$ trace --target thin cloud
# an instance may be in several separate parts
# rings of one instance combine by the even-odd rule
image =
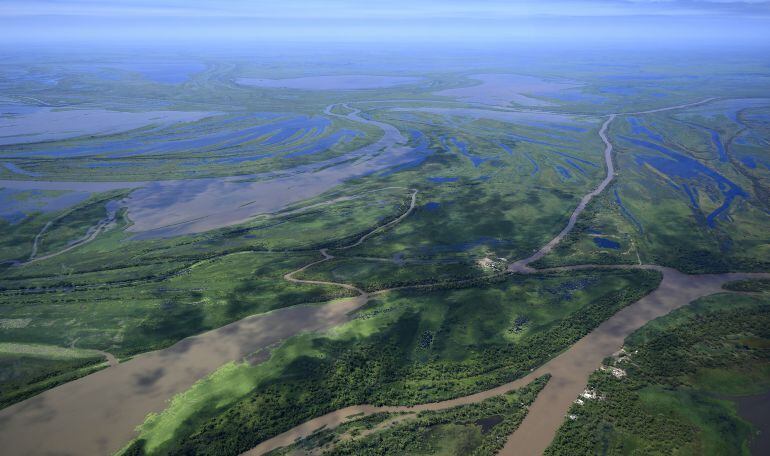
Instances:
[[[467,18],[476,20],[544,16],[581,17],[656,15],[671,16],[713,14],[732,14],[747,15],[770,14],[770,1],[694,0],[565,0],[474,1],[447,1],[431,0],[418,2],[401,0],[366,2],[347,0],[333,0],[323,1],[295,0],[248,2],[231,0],[213,1],[170,1],[152,2],[140,0],[130,2],[117,0],[67,0],[61,1],[39,0],[7,0],[0,4],[0,17],[29,16],[138,17],[143,18],[164,17],[193,18],[198,17],[228,17],[266,19],[355,19],[406,20],[418,18]]]

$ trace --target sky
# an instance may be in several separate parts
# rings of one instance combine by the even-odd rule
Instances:
[[[6,43],[131,42],[306,42],[407,43],[428,42],[459,43],[466,42],[575,43],[656,43],[660,44],[701,43],[770,44],[770,0],[422,0],[35,0],[0,0],[0,40]]]

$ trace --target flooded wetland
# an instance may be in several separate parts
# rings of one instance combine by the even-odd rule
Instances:
[[[138,60],[117,52],[96,56],[15,55],[0,67],[0,446],[13,455],[75,454],[400,454],[570,454],[621,454],[635,445],[646,450],[701,448],[759,454],[766,448],[767,334],[769,259],[770,101],[765,68],[741,55],[706,79],[672,53],[652,62],[626,53],[582,54],[568,63],[527,51],[467,59],[462,50],[441,54],[361,52],[354,57],[316,53],[188,53],[174,57],[150,53]]]

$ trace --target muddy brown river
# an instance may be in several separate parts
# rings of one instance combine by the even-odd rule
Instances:
[[[387,407],[377,407],[370,405],[351,406],[313,419],[262,443],[244,454],[251,456],[256,456],[293,443],[296,439],[306,437],[321,427],[333,428],[345,422],[347,417],[357,414],[356,418],[374,413],[385,412],[440,410],[466,404],[475,403],[523,386],[540,376],[549,373],[553,376],[530,408],[526,418],[518,429],[509,439],[499,455],[539,455],[548,447],[571,404],[586,387],[589,375],[600,366],[603,359],[620,349],[626,337],[646,323],[698,298],[723,291],[722,286],[726,282],[748,278],[770,277],[770,274],[752,273],[741,273],[694,275],[683,274],[673,269],[654,266],[628,267],[658,270],[664,275],[660,285],[655,291],[620,311],[561,354],[523,378],[483,392],[451,400],[408,407],[399,406]],[[595,266],[579,266],[558,269],[565,270],[587,269]]]
[[[301,305],[250,317],[209,332],[186,339],[166,349],[139,355],[130,360],[50,390],[0,411],[0,446],[4,453],[16,455],[93,455],[114,453],[135,437],[135,426],[141,424],[148,413],[162,411],[174,394],[180,393],[227,362],[241,359],[250,354],[301,332],[325,330],[350,320],[348,314],[368,301],[368,295],[350,285],[330,282],[306,282],[341,286],[361,293],[359,297],[334,301],[321,305]],[[643,268],[659,270],[664,277],[658,289],[620,311],[558,356],[521,379],[483,392],[451,400],[412,407],[378,407],[367,405],[352,406],[316,418],[261,443],[246,454],[256,455],[290,444],[323,426],[333,427],[345,421],[350,415],[400,411],[438,410],[480,401],[522,386],[543,374],[550,373],[552,378],[533,404],[519,429],[511,435],[501,453],[505,455],[539,455],[551,442],[571,403],[585,387],[589,374],[599,367],[602,359],[618,350],[628,335],[649,321],[687,304],[700,297],[720,292],[724,283],[734,280],[758,277],[770,277],[770,274],[737,273],[710,275],[686,275],[675,270],[656,266],[600,266],[607,268]],[[529,265],[549,252],[572,228],[578,216],[592,198],[603,190],[614,177],[611,158],[612,146],[605,134],[614,115],[603,124],[599,133],[606,146],[604,153],[607,166],[607,177],[581,203],[572,213],[567,227],[545,246],[526,259],[514,263],[510,272],[535,273]],[[370,236],[402,220],[414,210],[417,191],[412,190],[410,209],[395,220],[361,237],[354,245],[358,245]],[[288,281],[303,282],[292,275],[314,265],[334,257],[322,250],[323,258],[285,276]],[[559,269],[573,270],[597,267],[590,264]],[[357,121],[359,111],[355,110],[346,116]],[[682,105],[648,112],[691,106]]]
[[[212,331],[186,339],[166,349],[139,355],[128,361],[46,391],[32,398],[4,409],[0,411],[0,447],[4,455],[108,455],[118,450],[136,436],[134,430],[150,412],[162,412],[172,395],[185,391],[196,381],[206,376],[229,361],[242,359],[249,354],[301,332],[323,330],[347,321],[347,314],[361,305],[366,297],[334,301],[324,305],[307,305],[282,309],[263,315],[250,317]]]
[[[335,258],[325,249],[321,249],[322,258],[284,276],[285,281],[340,286],[358,293],[357,297],[333,301],[322,305],[300,305],[246,318],[209,332],[185,339],[166,349],[139,355],[121,364],[116,363],[114,357],[104,353],[112,367],[52,389],[0,411],[0,448],[13,455],[81,455],[112,454],[135,437],[135,427],[143,422],[148,413],[164,411],[169,399],[191,387],[194,382],[205,377],[227,362],[241,360],[253,353],[301,332],[324,330],[348,321],[350,313],[367,302],[369,297],[364,291],[347,284],[296,279],[292,276],[316,264]],[[411,190],[409,206],[404,213],[386,224],[375,228],[341,250],[360,244],[373,235],[391,227],[410,215],[414,211],[418,190]]]
[[[586,387],[589,375],[600,366],[602,360],[620,349],[626,337],[648,322],[687,304],[698,298],[723,291],[721,286],[729,281],[749,278],[770,277],[770,274],[734,273],[710,275],[687,275],[673,269],[654,267],[663,273],[663,280],[656,290],[640,300],[620,311],[566,351],[534,372],[538,375],[550,373],[552,378],[538,396],[521,425],[509,438],[500,455],[540,455],[550,444],[562,423],[571,404]]]

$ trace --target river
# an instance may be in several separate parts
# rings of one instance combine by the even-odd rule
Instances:
[[[684,274],[673,269],[655,266],[627,266],[636,269],[656,269],[664,275],[659,287],[647,296],[621,310],[567,350],[525,377],[489,390],[456,399],[407,407],[402,406],[380,407],[369,405],[352,406],[315,418],[264,442],[244,454],[251,456],[256,456],[293,443],[296,439],[306,437],[322,426],[333,428],[345,422],[347,417],[358,414],[356,418],[374,413],[385,412],[440,410],[466,404],[475,403],[523,386],[540,376],[549,373],[553,376],[531,406],[525,419],[518,429],[508,440],[500,455],[540,455],[550,443],[563,420],[571,404],[586,387],[589,375],[600,366],[603,359],[617,351],[622,345],[625,338],[646,323],[688,304],[697,298],[724,291],[721,287],[725,282],[756,277],[770,277],[770,274],[742,273],[691,275]],[[578,270],[601,266],[584,265],[575,267],[557,268],[561,270]],[[614,266],[610,269],[625,268]]]
[[[172,395],[185,391],[194,383],[227,362],[242,359],[247,355],[300,332],[325,330],[349,320],[349,313],[366,303],[370,296],[349,284],[309,281],[344,287],[360,293],[358,297],[317,305],[296,306],[246,318],[218,329],[186,339],[167,349],[139,355],[128,361],[44,392],[32,398],[0,411],[0,447],[14,455],[67,454],[110,454],[135,437],[135,427],[142,422],[148,413],[163,411]],[[338,425],[349,415],[406,410],[438,410],[479,401],[522,386],[548,372],[553,377],[537,398],[519,429],[509,438],[501,454],[531,455],[540,454],[550,444],[570,405],[587,384],[588,377],[600,364],[603,358],[618,350],[626,336],[649,321],[687,304],[697,298],[722,291],[721,286],[728,281],[770,275],[746,273],[687,275],[673,269],[650,265],[632,266],[603,266],[582,265],[556,269],[571,270],[594,268],[637,268],[656,269],[662,273],[663,279],[658,289],[620,311],[561,354],[521,379],[486,391],[452,400],[409,407],[376,407],[368,405],[353,406],[318,417],[264,442],[246,454],[255,455],[289,444],[324,425],[331,427]],[[592,198],[605,189],[615,175],[612,165],[612,145],[605,133],[616,115],[612,114],[602,125],[599,134],[606,146],[604,153],[608,174],[597,187],[584,197],[571,215],[567,225],[555,238],[531,256],[512,265],[509,273],[535,273],[529,265],[549,252],[573,227],[577,218]],[[400,133],[394,127],[361,118],[357,109],[346,116],[351,120],[369,122],[383,129],[388,142],[401,143]],[[348,247],[360,244],[370,236],[401,221],[414,210],[417,192],[413,189],[409,209],[393,221],[366,234]],[[334,257],[323,249],[323,258],[285,276],[286,280],[301,282],[294,274]],[[656,112],[704,103],[703,102],[649,111]],[[376,143],[365,147],[378,148],[384,145]],[[410,150],[402,144],[395,149]]]

